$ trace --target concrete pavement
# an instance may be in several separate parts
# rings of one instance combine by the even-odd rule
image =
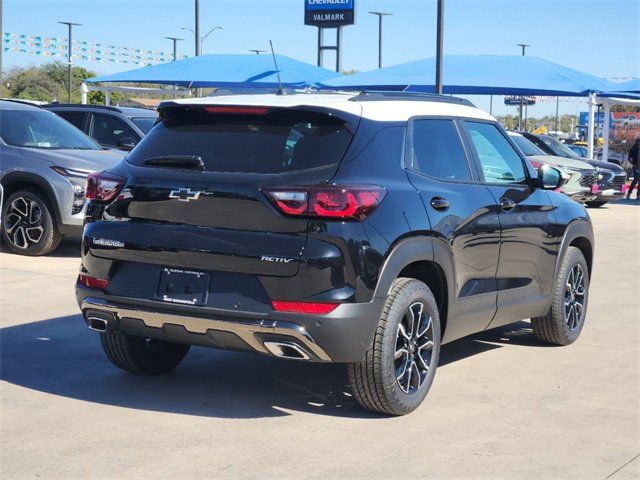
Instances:
[[[103,355],[97,334],[86,329],[79,314],[72,289],[78,269],[77,243],[66,244],[53,257],[25,258],[3,252],[0,256],[0,475],[3,479],[26,478],[390,478],[421,477],[430,478],[623,479],[640,478],[640,283],[640,205],[630,201],[590,210],[596,232],[596,255],[587,322],[578,343],[564,348],[538,345],[526,321],[445,345],[436,379],[425,404],[417,412],[403,418],[385,418],[360,410],[344,392],[346,380],[342,366],[295,363],[248,354],[193,348],[181,366],[166,376],[146,378],[129,375],[113,367]]]

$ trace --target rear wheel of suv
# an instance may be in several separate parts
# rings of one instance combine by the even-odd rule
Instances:
[[[557,278],[555,280],[552,292],[552,305],[546,316],[531,319],[533,331],[537,339],[545,343],[557,345],[567,345],[573,343],[579,336],[583,327],[587,308],[589,281],[589,273],[587,263],[581,251],[575,247],[569,247],[562,261]]]
[[[18,254],[30,256],[46,255],[56,249],[62,240],[62,236],[57,229],[54,220],[52,208],[42,192],[35,188],[25,188],[12,193],[5,201],[2,214],[3,221],[2,230],[3,239],[11,251]]]
[[[362,361],[348,365],[348,375],[354,397],[364,408],[386,414],[401,415],[410,413],[420,405],[426,396],[433,381],[439,358],[440,344],[440,321],[436,301],[431,291],[423,282],[408,278],[399,278],[394,283],[387,299],[372,343]]]
[[[189,345],[174,343],[117,333],[101,333],[100,336],[103,348],[110,361],[119,368],[137,374],[157,375],[169,372],[179,364],[186,355],[190,347]]]

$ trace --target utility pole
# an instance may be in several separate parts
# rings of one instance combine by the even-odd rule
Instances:
[[[388,13],[377,11],[372,11],[367,13],[378,16],[378,58],[378,68],[382,68],[382,57],[383,37],[382,32],[383,28],[383,16],[392,16],[392,13]]]
[[[443,51],[443,32],[444,10],[444,0],[438,0],[437,5],[437,28],[436,51],[436,92],[438,94],[443,94],[442,75]]]
[[[523,131],[523,119],[524,101],[524,97],[521,96],[520,106],[519,111],[519,129]],[[517,46],[520,46],[522,50],[522,56],[525,56],[526,52],[526,48],[530,47],[532,45],[526,44],[517,44]]]
[[[72,54],[73,50],[72,37],[72,26],[82,26],[78,23],[60,21],[59,24],[63,24],[68,26],[68,104],[72,103]]]
[[[172,41],[173,43],[173,61],[176,61],[177,59],[177,43],[178,41],[182,41],[184,40],[183,38],[171,37],[164,37],[164,38]]]
[[[200,40],[201,42],[200,35],[200,29],[199,6],[199,0],[195,0],[195,27],[194,31],[195,39],[195,56],[200,56],[200,47],[201,49]]]

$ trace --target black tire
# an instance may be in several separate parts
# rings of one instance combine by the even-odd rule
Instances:
[[[27,256],[39,256],[49,254],[58,247],[63,237],[58,230],[55,223],[52,209],[45,195],[39,189],[25,187],[13,193],[4,201],[2,216],[2,238],[9,249],[14,253]]]
[[[157,375],[169,372],[177,366],[186,355],[190,347],[189,345],[142,338],[118,333],[101,333],[100,337],[103,348],[110,361],[119,368],[135,374]]]
[[[587,207],[596,208],[597,208],[601,207],[607,203],[609,202],[605,201],[592,201],[590,202],[586,202]]]
[[[589,272],[587,263],[581,251],[575,247],[568,247],[560,267],[552,289],[552,302],[550,310],[546,316],[531,319],[533,331],[538,340],[545,343],[555,345],[568,345],[577,340],[583,328],[587,311],[589,280]],[[573,286],[569,289],[569,284],[576,281],[576,272],[581,272],[583,281],[582,286],[582,295],[577,294]],[[580,309],[574,304],[570,302],[580,302]],[[570,316],[573,307],[574,317]],[[581,311],[579,318],[575,313]]]
[[[361,361],[349,364],[347,370],[354,397],[361,406],[372,411],[393,415],[402,415],[410,413],[422,403],[428,392],[433,381],[439,358],[441,336],[440,331],[440,321],[436,301],[431,291],[423,282],[409,278],[398,278],[394,282],[390,293],[386,300],[372,344]],[[411,335],[416,341],[412,347],[402,331],[406,332],[408,319],[417,317],[421,318]],[[396,353],[403,349],[408,351],[397,359]],[[419,309],[418,304],[422,305],[422,313],[418,314]],[[428,360],[425,368],[421,358]],[[431,349],[425,346],[431,340]],[[422,334],[417,334],[420,328],[424,329]],[[423,344],[424,350],[416,347]],[[411,370],[405,367],[411,364]],[[416,377],[414,371],[418,372]]]

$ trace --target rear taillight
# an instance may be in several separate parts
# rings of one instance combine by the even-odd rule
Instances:
[[[100,289],[103,290],[107,288],[109,281],[108,279],[101,279],[88,276],[89,275],[79,274],[78,278],[78,282],[88,288]]]
[[[305,216],[309,217],[348,220],[363,220],[376,209],[383,199],[386,193],[383,188],[375,186],[327,186],[317,187],[285,187],[268,189],[264,190],[265,195],[282,213],[294,216]]]
[[[110,201],[116,196],[126,181],[124,178],[114,174],[106,172],[95,172],[88,175],[85,190],[85,197],[87,200],[98,201]]]
[[[302,302],[278,301],[272,301],[272,306],[275,311],[284,312],[310,314],[326,314],[336,309],[339,304],[335,303]]]

